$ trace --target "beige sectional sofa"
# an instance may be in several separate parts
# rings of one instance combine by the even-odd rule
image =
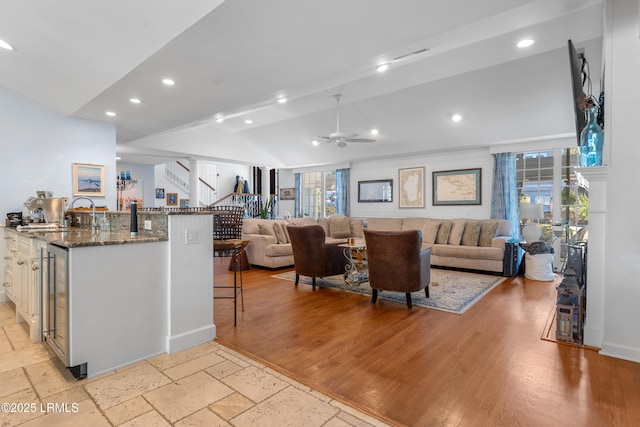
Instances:
[[[250,242],[246,248],[249,264],[270,268],[279,268],[293,265],[292,249],[286,235],[286,226],[290,224],[295,225],[318,224],[324,228],[328,241],[346,241],[346,237],[353,237],[357,240],[364,241],[363,229],[366,225],[367,229],[395,231],[399,230],[418,229],[422,231],[424,246],[432,247],[431,264],[435,266],[449,267],[503,273],[506,242],[512,238],[510,221],[504,220],[444,219],[420,218],[370,218],[366,220],[349,218],[339,215],[334,215],[329,218],[314,219],[310,218],[280,219],[273,220],[261,219],[244,219],[242,239]]]

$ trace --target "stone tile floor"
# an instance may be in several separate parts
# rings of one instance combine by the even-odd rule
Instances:
[[[3,405],[0,411],[0,426],[191,426],[325,426],[330,427],[353,426],[383,426],[387,425],[219,344],[211,342],[171,355],[165,354],[93,378],[77,381],[62,365],[43,343],[31,343],[24,325],[15,323],[15,312],[12,303],[2,302],[0,306],[0,401]]]

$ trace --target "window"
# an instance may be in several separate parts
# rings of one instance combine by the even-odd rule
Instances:
[[[302,213],[304,217],[311,217],[315,218],[326,217],[336,213],[336,177],[335,170],[328,171],[303,173],[301,193],[302,205]]]
[[[528,198],[531,203],[543,204],[544,219],[539,222],[548,226],[544,227],[543,240],[550,240],[552,231],[550,225],[560,223],[568,225],[569,238],[573,237],[577,232],[588,224],[588,183],[581,180],[575,174],[574,169],[578,164],[578,155],[576,147],[562,149],[560,148],[542,151],[516,153],[516,171],[518,195],[521,201]]]

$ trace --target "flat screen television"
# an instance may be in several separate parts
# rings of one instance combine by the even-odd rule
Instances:
[[[586,60],[583,53],[578,53],[571,40],[568,40],[569,59],[570,65],[572,87],[573,101],[577,139],[577,144],[580,145],[580,134],[586,123],[586,118],[585,113],[580,106],[580,99],[585,97],[584,89],[584,85],[588,78],[587,68],[585,68]]]

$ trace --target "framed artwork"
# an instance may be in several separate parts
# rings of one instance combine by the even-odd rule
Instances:
[[[189,199],[180,199],[180,208],[188,208],[189,206]]]
[[[73,196],[105,196],[105,166],[101,165],[77,163],[73,163],[72,176],[73,184]]]
[[[481,168],[471,169],[456,170],[433,172],[433,205],[481,205]]]
[[[358,202],[392,202],[393,188],[393,179],[384,179],[382,180],[358,181]]]
[[[166,205],[169,206],[178,206],[178,194],[176,193],[166,193]]]
[[[156,199],[164,199],[165,197],[165,189],[163,188],[157,188],[155,189],[156,195]]]
[[[399,208],[425,208],[424,193],[424,167],[416,167],[414,168],[399,169]]]
[[[279,191],[279,199],[282,200],[294,200],[294,188],[281,188]]]

